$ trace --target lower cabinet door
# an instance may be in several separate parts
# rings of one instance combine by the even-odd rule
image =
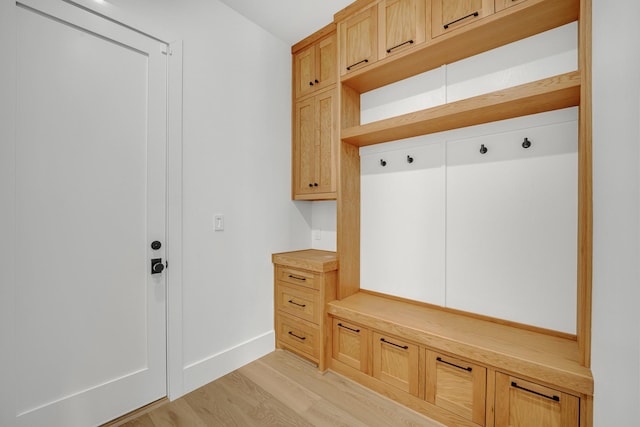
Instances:
[[[496,373],[496,400],[495,404],[496,416],[495,427],[578,427],[580,398],[544,386],[502,373]]]
[[[485,426],[486,390],[486,368],[464,360],[430,351],[426,351],[426,381],[425,400],[435,405],[467,419],[481,426]]]
[[[373,332],[373,347],[372,351],[373,359],[373,376],[382,381],[397,388],[413,395],[418,396],[419,381],[418,382],[419,362],[419,346],[393,336],[382,334],[377,332]]]
[[[369,333],[367,329],[359,325],[344,321],[345,320],[333,318],[333,342],[332,355],[333,359],[337,360],[364,373],[368,373],[368,337]]]

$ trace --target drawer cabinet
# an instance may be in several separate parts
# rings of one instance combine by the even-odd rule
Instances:
[[[572,395],[522,379],[498,372],[496,378],[495,427],[578,427],[580,422],[579,413],[580,398]]]
[[[340,319],[333,319],[333,338],[332,357],[350,367],[365,373],[369,373],[368,353],[369,333],[368,329],[356,324]]]
[[[426,381],[425,400],[441,408],[456,414],[481,426],[485,426],[486,388],[486,368],[461,359],[427,350],[426,355]]]
[[[337,259],[334,252],[314,250],[306,250],[275,254],[271,257],[274,264],[274,315],[276,347],[291,351],[317,364],[320,370],[326,370],[326,349],[330,348],[329,341],[331,325],[326,314],[326,303],[335,299],[337,267]]]
[[[418,345],[406,341],[390,335],[374,332],[372,337],[373,377],[383,382],[418,397],[419,385],[419,353],[420,349]]]

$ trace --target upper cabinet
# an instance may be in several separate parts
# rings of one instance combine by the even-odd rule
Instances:
[[[425,29],[426,21],[426,0],[382,0],[378,5],[378,21],[379,51],[378,55],[379,59],[404,51],[424,42],[426,33]]]
[[[494,0],[432,0],[432,36],[435,37],[454,30],[469,23],[479,20],[494,13]],[[496,0],[499,2],[505,0]]]
[[[325,88],[337,82],[337,38],[334,32],[316,42],[293,54],[294,70],[294,88],[296,99]]]
[[[378,48],[377,38],[378,14],[377,4],[373,4],[355,15],[349,17],[338,24],[338,30],[340,42],[340,75],[359,70],[373,63],[377,60]]]

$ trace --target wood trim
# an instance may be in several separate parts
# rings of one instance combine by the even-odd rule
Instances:
[[[578,255],[577,288],[577,332],[582,364],[587,367],[591,367],[592,279],[593,235],[593,221],[592,146],[592,75],[591,71],[592,55],[592,18],[591,0],[581,0],[579,28],[579,67],[582,83],[581,87],[579,117],[578,184]]]
[[[579,105],[580,100],[581,77],[580,72],[571,72],[525,84],[454,102],[355,127],[343,129],[341,137],[343,141],[360,147],[475,125],[558,109]]]

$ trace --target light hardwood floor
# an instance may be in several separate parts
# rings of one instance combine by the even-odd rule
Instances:
[[[322,374],[310,363],[286,351],[276,351],[174,401],[162,405],[139,417],[120,425],[128,427],[196,427],[229,426],[249,427],[256,426],[316,426],[379,427],[401,426],[442,427],[442,425],[332,372]]]

